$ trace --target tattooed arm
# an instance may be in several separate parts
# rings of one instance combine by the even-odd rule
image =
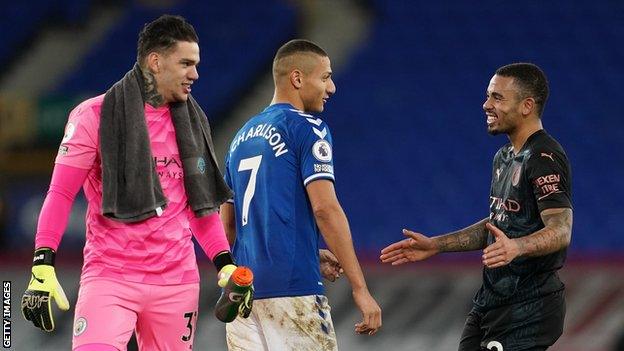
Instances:
[[[441,252],[449,252],[468,251],[481,249],[485,247],[487,243],[487,235],[486,224],[489,219],[486,218],[470,226],[455,232],[435,237],[430,238],[422,234],[403,229],[403,234],[408,238],[392,244],[382,250],[380,258],[382,262],[394,265],[423,260]]]
[[[485,225],[488,221],[488,217],[474,224],[460,230],[447,234],[435,237],[432,238],[439,252],[455,252],[476,250],[485,248],[487,243],[487,231]]]
[[[496,268],[508,264],[515,258],[521,256],[543,256],[561,250],[569,245],[571,237],[571,231],[573,219],[572,210],[569,208],[552,208],[541,211],[541,217],[545,227],[527,236],[513,239],[508,238],[501,230],[489,223],[485,226],[494,236],[496,241],[484,250],[483,259],[483,264],[489,268]]]
[[[519,247],[520,256],[543,256],[561,250],[569,245],[571,238],[571,231],[573,219],[573,214],[571,208],[554,208],[543,210],[540,214],[545,227],[544,228],[530,235],[516,239]]]

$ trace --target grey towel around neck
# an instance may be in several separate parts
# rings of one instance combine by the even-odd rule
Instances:
[[[135,64],[134,68],[108,90],[103,100],[99,133],[102,168],[102,211],[104,216],[122,222],[138,222],[161,214],[167,203],[156,170],[151,150],[144,109],[145,93],[143,76],[139,66]],[[189,204],[198,218],[217,210],[221,204],[231,198],[232,192],[226,184],[216,162],[209,124],[206,115],[190,94],[187,101],[169,104],[176,135],[176,139],[184,173],[184,184]]]

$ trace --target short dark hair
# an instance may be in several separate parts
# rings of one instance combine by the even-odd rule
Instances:
[[[139,35],[137,46],[137,60],[141,65],[149,53],[155,51],[160,53],[164,53],[174,47],[178,41],[185,41],[198,43],[199,41],[197,34],[193,26],[180,16],[168,15],[162,15],[157,19],[149,23],[145,24]]]
[[[530,63],[514,63],[498,68],[495,74],[501,76],[514,78],[514,82],[520,90],[521,98],[533,97],[538,105],[538,117],[541,117],[547,100],[549,95],[549,87],[547,79],[544,73],[537,65]]]
[[[328,54],[320,46],[313,42],[305,39],[295,39],[289,41],[280,47],[277,52],[274,58],[273,63],[273,73],[276,77],[278,70],[278,65],[279,61],[294,55],[299,54],[314,54],[323,57],[328,57]]]
[[[319,46],[315,43],[311,41],[304,39],[295,39],[286,43],[279,48],[274,59],[274,61],[278,60],[291,55],[299,53],[313,53],[323,57],[328,57],[327,53]]]

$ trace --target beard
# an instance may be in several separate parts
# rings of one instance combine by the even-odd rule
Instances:
[[[515,127],[509,126],[501,126],[500,124],[494,127],[487,127],[487,131],[489,135],[495,136],[501,134],[511,134],[515,129]]]
[[[492,129],[488,127],[487,129],[487,133],[490,135],[494,136],[498,135],[502,133],[500,130],[496,129]]]

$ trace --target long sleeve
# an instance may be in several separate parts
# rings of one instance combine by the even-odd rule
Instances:
[[[198,218],[194,217],[191,218],[190,223],[191,231],[206,254],[212,261],[218,253],[225,251],[229,251],[230,249],[219,214],[215,212],[209,215]]]
[[[75,197],[86,179],[89,170],[78,168],[57,163],[54,168],[51,183],[41,210],[39,217],[35,241],[35,248],[48,247],[57,250],[67,225]]]

